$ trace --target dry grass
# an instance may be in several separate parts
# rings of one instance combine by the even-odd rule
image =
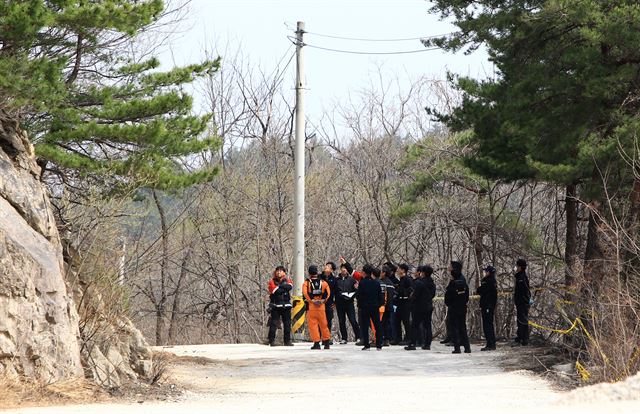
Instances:
[[[95,384],[83,379],[71,379],[47,384],[19,382],[2,379],[0,379],[0,409],[19,408],[33,406],[44,406],[89,403],[103,401],[109,397],[106,391]]]

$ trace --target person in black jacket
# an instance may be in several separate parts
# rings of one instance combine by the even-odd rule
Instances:
[[[461,353],[460,346],[464,346],[464,353],[470,353],[471,351],[466,325],[467,304],[469,299],[469,289],[466,281],[462,273],[462,263],[453,260],[450,264],[449,269],[451,276],[451,280],[446,289],[445,296],[445,302],[451,315],[452,341],[453,339],[454,349],[453,353],[457,354]]]
[[[409,301],[413,288],[413,282],[409,272],[410,268],[408,264],[404,263],[404,264],[399,265],[397,272],[399,279],[398,286],[396,291],[395,308],[395,315],[393,320],[394,326],[394,341],[390,344],[395,345],[409,345],[411,333],[410,316],[410,306]],[[403,335],[403,327],[404,329],[404,338]]]
[[[392,326],[392,321],[391,317],[393,313],[393,305],[395,300],[396,292],[395,286],[391,278],[393,268],[385,264],[382,268],[380,280],[381,288],[382,288],[385,300],[384,304],[385,306],[381,321],[381,325],[383,337],[383,346],[389,346],[392,339],[393,341]]]
[[[293,346],[291,339],[291,311],[292,305],[290,299],[290,293],[292,289],[292,281],[287,277],[283,266],[277,266],[273,273],[273,277],[269,280],[268,289],[270,296],[270,302],[269,304],[270,314],[268,340],[271,346],[275,346],[275,340],[278,323],[281,319],[284,333],[284,346]]]
[[[383,265],[383,269],[387,268],[388,272],[387,276],[397,289],[397,287],[399,281],[398,277],[396,275],[398,268],[396,265],[391,262],[385,262]]]
[[[417,337],[420,331],[421,326],[424,340],[422,350],[430,350],[432,339],[432,323],[433,301],[436,291],[436,287],[432,278],[433,268],[427,265],[417,267],[416,276],[413,286],[413,291],[410,298],[412,325],[410,340],[410,344],[404,350],[416,350]]]
[[[372,322],[376,335],[376,349],[382,350],[382,342],[380,313],[379,309],[384,302],[383,293],[379,281],[373,278],[374,267],[366,263],[363,267],[364,278],[358,283],[357,293],[358,307],[360,315],[361,338],[364,346],[361,350],[366,350],[370,349],[369,340],[369,323]]]
[[[355,335],[355,341],[358,342],[360,337],[360,328],[357,320],[355,311],[356,281],[352,275],[353,271],[352,266],[347,262],[343,262],[340,267],[340,272],[336,282],[336,289],[335,302],[338,319],[341,338],[341,344],[347,344],[348,340],[348,334],[346,324],[347,317]]]
[[[529,281],[526,271],[527,263],[524,259],[518,259],[514,268],[515,274],[514,301],[516,307],[517,323],[517,336],[515,340],[516,345],[528,346],[529,336],[528,318],[531,299],[531,295]]]
[[[322,280],[326,281],[330,288],[330,296],[327,300],[325,304],[325,310],[329,331],[333,330],[332,329],[332,323],[334,314],[335,302],[335,296],[337,288],[337,280],[334,274],[336,268],[336,264],[332,262],[327,262],[324,267],[322,273],[320,277]],[[333,341],[329,340],[330,345],[333,345]]]
[[[495,309],[497,304],[497,291],[496,270],[492,266],[488,266],[483,269],[483,277],[480,285],[475,292],[480,296],[480,308],[482,315],[482,322],[483,330],[486,341],[486,346],[480,349],[483,351],[496,350],[496,342],[494,324]]]

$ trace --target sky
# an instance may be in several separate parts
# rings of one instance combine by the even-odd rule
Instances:
[[[232,51],[241,48],[245,59],[269,72],[285,57],[286,62],[294,51],[288,36],[294,36],[296,21],[304,21],[308,32],[305,36],[305,64],[307,117],[318,120],[323,111],[344,100],[352,93],[367,87],[381,67],[384,79],[398,78],[401,87],[422,76],[444,78],[447,71],[474,77],[487,77],[493,69],[483,50],[469,55],[453,54],[439,50],[422,52],[425,48],[418,40],[378,42],[335,39],[319,35],[371,39],[395,39],[416,38],[447,33],[456,30],[454,26],[429,13],[430,2],[423,0],[192,0],[189,4],[180,32],[170,39],[159,58],[165,64],[186,64],[204,60],[204,50],[215,46]],[[363,55],[325,51],[311,46],[359,52],[392,52],[422,50],[418,53],[386,55]],[[288,68],[291,75],[290,86],[294,88],[295,60]],[[178,5],[181,0],[172,0]]]

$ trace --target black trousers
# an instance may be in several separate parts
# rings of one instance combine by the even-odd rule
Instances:
[[[529,327],[528,323],[529,309],[529,305],[523,305],[519,306],[516,306],[517,322],[517,339],[519,339],[521,343],[526,345],[529,340]]]
[[[285,343],[291,342],[291,307],[287,307],[279,308],[274,307],[271,311],[271,316],[269,326],[268,340],[272,344],[275,340],[277,327],[279,318],[281,319],[283,328],[284,338]]]
[[[490,347],[495,347],[496,343],[494,321],[495,309],[481,309],[482,315],[482,322],[483,330],[486,341],[486,345]]]
[[[450,315],[451,319],[451,324],[452,332],[451,332],[455,350],[459,350],[462,345],[466,350],[470,349],[470,345],[467,331],[466,322],[466,308],[463,309],[449,310]]]
[[[381,328],[383,336],[383,340],[388,341],[393,340],[392,330],[391,317],[392,313],[392,309],[386,309],[382,317],[381,324]]]
[[[339,324],[341,339],[347,341],[348,339],[348,335],[346,323],[346,319],[348,318],[353,331],[357,341],[360,337],[360,328],[358,322],[356,318],[355,306],[353,301],[336,301],[336,308]]]
[[[360,317],[361,337],[363,341],[365,347],[369,347],[369,325],[372,321],[376,334],[376,348],[382,348],[383,337],[381,329],[381,324],[379,308],[377,307],[360,307]]]
[[[328,327],[329,331],[333,330],[332,329],[332,323],[334,315],[333,308],[333,306],[327,305],[325,305],[325,310]]]
[[[423,346],[430,346],[432,341],[432,318],[433,308],[423,309],[413,310],[411,313],[411,325],[410,344],[415,346],[419,342],[419,336],[422,332]]]
[[[400,342],[404,341],[409,341],[411,336],[411,329],[410,316],[411,314],[409,305],[407,301],[399,301],[397,307],[394,321],[395,335],[395,341]],[[404,337],[403,334],[403,327],[404,329]]]

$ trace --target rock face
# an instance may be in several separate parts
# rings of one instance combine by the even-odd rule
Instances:
[[[152,367],[152,352],[140,331],[127,319],[121,319],[118,323],[101,329],[100,333],[85,343],[82,352],[82,358],[85,369],[85,376],[100,385],[107,388],[118,388],[126,381],[135,382],[142,380],[146,381],[150,380],[153,374]]]
[[[61,242],[46,191],[38,179],[40,170],[35,161],[34,150],[26,135],[10,117],[0,110],[0,375],[12,377],[26,377],[49,382],[83,374],[80,357],[78,317],[75,306],[65,283]]]

